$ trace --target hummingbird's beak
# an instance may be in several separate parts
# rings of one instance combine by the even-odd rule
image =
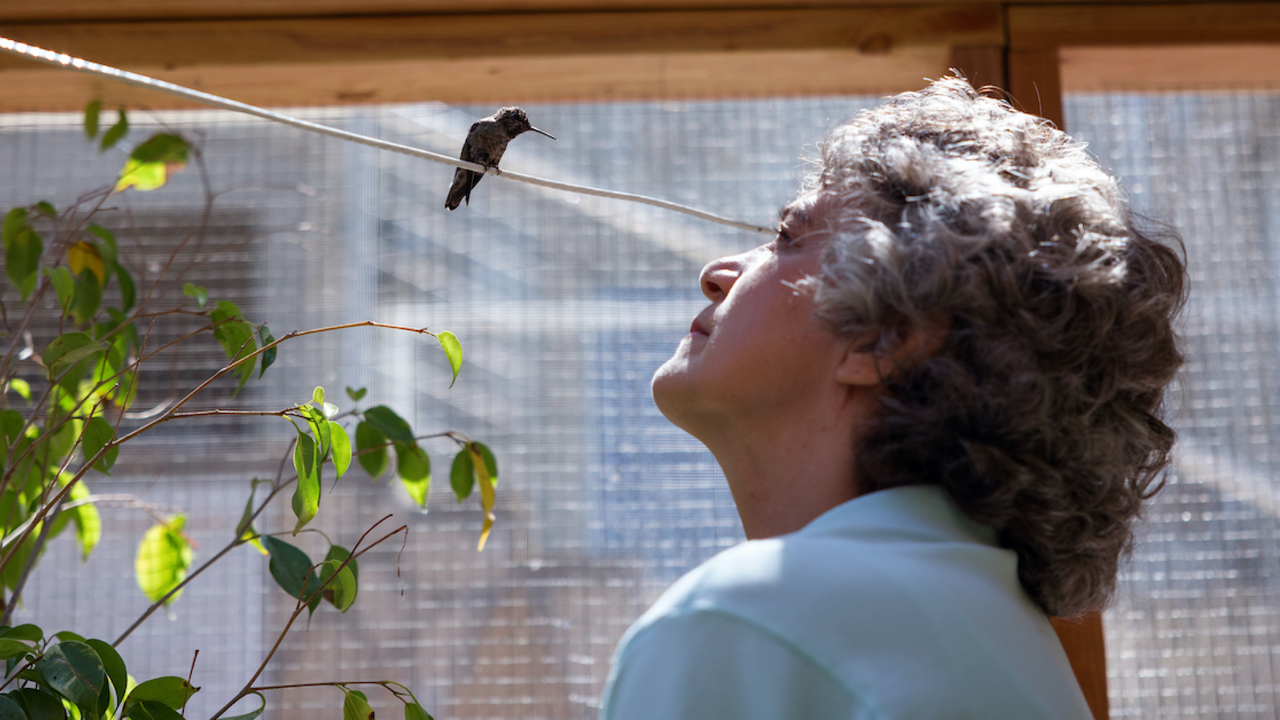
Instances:
[[[539,129],[535,127],[530,126],[530,130],[538,133],[555,140],[556,138],[548,133]]]

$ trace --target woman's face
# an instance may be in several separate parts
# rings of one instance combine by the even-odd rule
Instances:
[[[670,359],[654,374],[653,391],[657,405],[671,421],[705,442],[716,431],[729,430],[738,422],[781,417],[790,410],[804,411],[812,401],[835,390],[834,373],[849,343],[835,336],[815,314],[815,304],[809,292],[798,287],[800,281],[819,272],[821,252],[827,240],[823,196],[810,192],[783,208],[779,236],[770,243],[741,254],[713,261],[701,271],[701,289],[712,303],[700,313]]]

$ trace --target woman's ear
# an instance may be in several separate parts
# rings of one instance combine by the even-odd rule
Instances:
[[[945,340],[950,329],[950,322],[940,318],[910,329],[895,331],[884,329],[850,339],[843,359],[836,371],[836,382],[853,386],[879,386],[886,380],[902,375],[938,351]]]

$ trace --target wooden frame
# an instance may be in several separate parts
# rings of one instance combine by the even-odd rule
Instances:
[[[467,102],[887,93],[913,88],[953,66],[977,84],[1007,88],[1013,103],[1063,126],[1062,91],[1067,90],[1147,90],[1257,87],[1280,88],[1280,4],[1267,2],[1200,3],[1157,0],[1025,0],[1017,3],[943,0],[806,0],[805,7],[778,11],[777,0],[700,0],[697,11],[687,11],[685,0],[472,0],[464,5],[454,0],[7,0],[0,8],[0,35],[256,104],[278,106],[433,100]],[[5,56],[0,61],[0,112],[77,110],[91,99],[137,107],[177,107],[172,98]],[[1096,719],[1108,717],[1101,617],[1094,615],[1077,622],[1054,622]]]

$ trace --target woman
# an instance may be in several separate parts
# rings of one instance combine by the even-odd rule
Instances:
[[[1169,458],[1174,433],[1159,419],[1164,391],[1181,363],[1172,321],[1184,301],[1184,266],[1177,251],[1137,229],[1116,185],[1074,140],[951,77],[862,113],[827,137],[820,169],[798,200],[784,207],[778,237],[770,244],[707,265],[701,286],[711,303],[653,379],[654,399],[667,418],[705,443],[724,469],[749,541],[708,561],[674,585],[623,638],[604,699],[603,718],[1087,718],[1091,716],[1046,616],[1073,616],[1105,605],[1132,539],[1131,525]]]

